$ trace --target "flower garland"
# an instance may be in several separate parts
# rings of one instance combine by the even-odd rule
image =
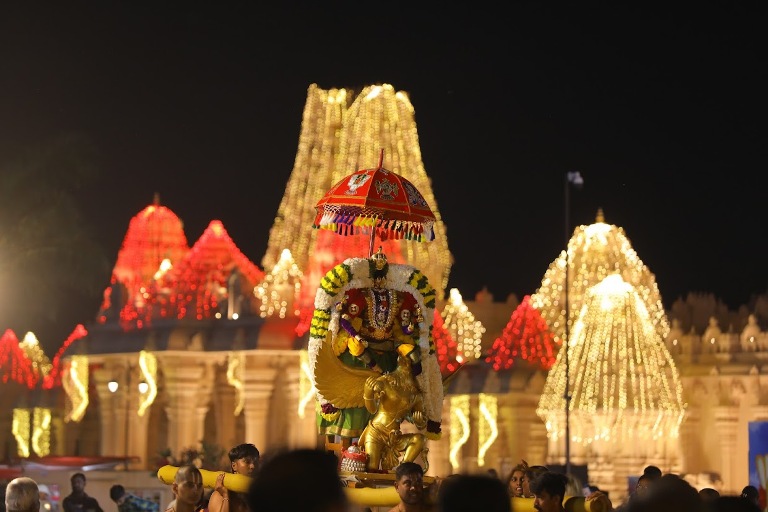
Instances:
[[[443,384],[432,335],[432,324],[434,316],[435,292],[424,275],[413,266],[402,264],[390,263],[387,275],[387,287],[402,292],[410,293],[421,307],[423,320],[419,325],[419,347],[421,352],[422,372],[416,377],[418,385],[424,392],[424,402],[428,419],[432,423],[438,425],[437,432],[427,432],[427,436],[433,439],[439,439],[439,426],[442,416]],[[309,362],[313,379],[318,352],[330,329],[334,337],[339,331],[339,314],[335,307],[349,288],[369,288],[373,286],[369,262],[367,258],[349,258],[329,271],[322,279],[315,298],[315,311],[311,322],[308,348]],[[321,406],[329,402],[318,392],[317,399]]]

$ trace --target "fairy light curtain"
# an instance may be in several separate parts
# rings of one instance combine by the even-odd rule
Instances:
[[[555,362],[555,356],[559,347],[553,335],[549,330],[542,316],[531,304],[531,297],[527,294],[520,304],[512,313],[509,321],[498,338],[494,342],[485,361],[492,364],[494,370],[505,370],[510,368],[517,359],[544,370],[549,370]]]
[[[569,267],[568,284],[570,317],[572,324],[581,308],[586,290],[599,283],[611,274],[619,273],[623,280],[635,287],[647,308],[650,320],[659,335],[665,339],[669,331],[669,326],[655,277],[638,256],[622,228],[605,223],[603,211],[599,210],[594,224],[577,226],[567,246]],[[564,338],[565,324],[565,309],[566,255],[564,250],[547,270],[536,293],[531,296],[531,305],[539,311],[553,334],[560,340]]]
[[[618,442],[634,446],[638,441],[677,437],[684,410],[681,385],[676,367],[657,329],[658,325],[647,308],[644,297],[633,285],[625,281],[620,274],[612,274],[585,292],[581,312],[574,324],[568,346],[570,365],[569,391],[572,397],[570,410],[572,441],[591,446],[598,453],[604,453]],[[553,367],[548,374],[536,413],[546,424],[550,439],[562,438],[565,427],[565,351],[561,350]]]
[[[164,278],[168,287],[174,290],[175,313],[177,318],[194,318],[200,320],[213,317],[219,312],[220,305],[228,298],[230,291],[248,297],[252,297],[254,287],[263,279],[265,274],[241,252],[219,220],[213,220],[180,263]],[[229,279],[236,268],[242,279],[236,290],[230,290]]]
[[[163,291],[158,289],[157,280],[170,268],[182,259],[189,249],[182,221],[168,208],[159,204],[159,198],[156,194],[153,204],[148,206],[132,218],[118,255],[109,286],[105,291],[103,301],[97,319],[101,324],[111,320],[118,320],[124,329],[140,328],[150,323],[153,315],[162,316],[167,315],[169,306]]]

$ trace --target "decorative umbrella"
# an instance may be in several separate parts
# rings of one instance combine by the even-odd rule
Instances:
[[[373,253],[376,233],[382,240],[393,239],[404,239],[420,241],[430,241],[434,239],[433,225],[436,219],[434,214],[421,194],[411,182],[398,174],[383,168],[383,150],[381,150],[378,168],[359,170],[347,176],[334,185],[316,204],[317,213],[313,228],[327,229],[342,235],[351,235],[370,232],[369,258]]]

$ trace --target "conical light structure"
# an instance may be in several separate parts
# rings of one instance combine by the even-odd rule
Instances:
[[[580,311],[586,290],[602,281],[610,275],[618,273],[622,279],[634,287],[646,306],[651,323],[658,334],[665,339],[669,331],[669,325],[654,275],[637,255],[623,229],[605,222],[603,212],[599,209],[595,224],[577,226],[568,244],[568,258],[564,250],[549,266],[536,293],[531,296],[531,303],[541,314],[552,332],[562,341],[565,333],[565,306],[566,260],[569,268],[567,282],[571,325]]]
[[[434,240],[424,243],[405,240],[376,241],[376,246],[381,246],[391,263],[406,263],[419,269],[426,275],[440,298],[444,295],[452,260],[448,247],[446,233],[421,156],[414,109],[406,92],[398,91],[390,84],[370,85],[359,90],[345,89],[322,89],[313,83],[309,88],[302,121],[299,144],[292,172],[271,231],[266,252],[262,260],[262,268],[268,272],[277,264],[284,249],[289,249],[304,277],[299,301],[301,308],[312,310],[316,287],[327,271],[346,258],[368,256],[369,241],[368,235],[344,236],[312,228],[317,213],[315,205],[333,185],[357,170],[375,166],[383,149],[384,153],[384,167],[404,177],[419,191],[435,215]]]
[[[569,380],[571,431],[572,440],[585,445],[593,444],[596,454],[605,454],[608,446],[632,445],[643,439],[676,438],[684,412],[681,384],[677,370],[640,292],[617,272],[585,291],[579,315],[573,326],[567,348],[570,364]],[[566,368],[564,363],[565,351],[561,350],[553,367],[548,374],[537,412],[545,423],[551,441],[562,437],[565,427]]]

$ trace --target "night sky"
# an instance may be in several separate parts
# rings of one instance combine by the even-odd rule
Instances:
[[[422,155],[455,260],[449,283],[470,300],[485,285],[498,299],[535,292],[546,269],[565,245],[564,178],[567,171],[580,171],[586,186],[571,193],[571,224],[590,224],[601,207],[608,223],[622,226],[640,257],[655,275],[666,306],[691,292],[711,292],[734,309],[768,288],[768,198],[765,132],[766,106],[765,10],[759,2],[730,3],[726,7],[652,8],[578,2],[578,8],[534,2],[484,8],[482,3],[451,2],[431,11],[414,3],[312,2],[278,11],[259,2],[180,4],[169,2],[19,2],[0,6],[0,152],[72,133],[85,134],[99,150],[100,178],[78,194],[81,205],[113,263],[131,217],[151,203],[154,193],[182,219],[191,246],[212,219],[220,219],[242,251],[260,266],[271,225],[294,164],[307,90],[312,82],[324,89],[388,83],[408,93],[415,110]],[[75,305],[63,336],[78,322],[91,322],[99,304]]]

